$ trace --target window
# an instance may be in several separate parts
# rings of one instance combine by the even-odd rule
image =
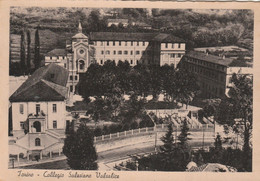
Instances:
[[[50,60],[52,60],[52,57],[50,57]]]
[[[131,49],[130,54],[133,55],[133,51]]]
[[[113,54],[116,55],[116,51],[114,49]]]
[[[139,64],[139,60],[136,60],[136,63]]]
[[[70,80],[73,80],[73,76],[70,76]]]
[[[57,129],[57,121],[55,119],[53,122],[53,129]]]
[[[143,46],[145,46],[145,41],[143,41]]]
[[[113,46],[115,46],[115,41],[113,41]]]
[[[179,48],[181,48],[181,44],[179,42],[178,47]]]
[[[75,76],[75,80],[77,80],[77,76]]]
[[[103,42],[101,40],[100,45],[103,46]]]
[[[174,43],[172,43],[172,48],[174,48]]]
[[[107,41],[107,46],[109,46],[109,41]]]
[[[103,64],[103,60],[101,58],[100,63],[101,64]]]
[[[73,86],[71,84],[70,88],[70,92],[73,92]]]
[[[125,46],[127,46],[127,41],[125,41]]]
[[[168,48],[168,43],[166,43],[165,46],[165,48]]]
[[[118,51],[118,55],[122,55],[122,51]]]
[[[133,46],[133,41],[131,41],[131,46]]]
[[[130,60],[130,64],[133,64],[133,60]]]
[[[174,58],[175,56],[174,52],[173,54],[172,52],[170,55],[170,58]]]
[[[53,112],[56,113],[57,111],[57,105],[55,104],[53,104]]]
[[[24,122],[20,122],[20,128],[23,129],[24,129]]]
[[[128,53],[128,51],[124,51],[124,55],[127,55]]]
[[[139,42],[137,40],[137,46],[139,46]]]
[[[64,63],[64,68],[66,68],[66,63]]]
[[[179,59],[181,56],[181,54],[179,53],[177,55]]]
[[[23,104],[20,104],[20,114],[24,114],[24,108]]]
[[[40,110],[40,104],[36,104],[36,114],[39,114]]]
[[[39,138],[36,138],[35,141],[35,146],[41,146],[41,143]]]
[[[107,55],[110,55],[110,51],[108,49],[106,52]]]
[[[103,49],[101,52],[101,55],[105,54],[104,53]]]
[[[139,55],[140,53],[140,51],[136,51],[136,55]]]
[[[119,46],[121,46],[121,41],[119,41]]]

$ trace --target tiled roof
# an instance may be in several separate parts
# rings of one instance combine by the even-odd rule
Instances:
[[[189,57],[197,59],[202,60],[213,63],[222,65],[226,66],[229,66],[233,61],[233,59],[229,58],[222,59],[224,58],[222,57],[221,57],[213,55],[200,52],[194,51],[190,51],[186,53],[183,57],[183,58],[185,57]]]
[[[106,41],[149,41],[154,38],[154,33],[131,33],[113,32],[91,32],[90,35],[90,39],[93,41],[103,40]]]
[[[45,55],[47,56],[65,56],[66,54],[66,50],[64,49],[54,49],[52,50]]]
[[[55,100],[63,98],[63,97],[66,98],[65,90],[66,88],[65,87],[67,83],[68,77],[68,71],[62,67],[53,63],[52,63],[48,65],[40,68],[35,71],[17,90],[11,95],[10,100],[12,102],[23,101],[21,100],[28,101],[34,101],[39,99],[44,100]]]
[[[88,39],[88,37],[82,33],[78,33],[71,38],[73,39]]]
[[[202,165],[198,167],[194,167],[194,166],[187,170],[189,172],[235,172],[238,170],[234,168],[229,166],[224,165],[217,163],[208,163],[203,165]]]
[[[107,41],[150,41],[169,42],[185,42],[185,41],[179,38],[169,34],[161,33],[131,33],[113,32],[91,32],[90,35],[90,39],[93,41],[102,41],[100,40]]]

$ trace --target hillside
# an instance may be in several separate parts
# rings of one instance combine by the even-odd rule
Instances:
[[[48,8],[32,7],[28,8],[22,7],[12,7],[10,10],[11,54],[11,62],[19,61],[20,51],[20,37],[21,31],[25,28],[30,30],[31,34],[31,53],[33,58],[34,44],[34,38],[35,28],[39,26],[40,44],[40,51],[42,56],[47,52],[55,48],[64,48],[66,40],[70,38],[77,30],[78,21],[81,20],[83,28],[83,33],[87,34],[92,31],[98,31],[143,32],[164,32],[171,33],[186,40],[187,44],[187,49],[192,49],[197,47],[224,46],[234,45],[246,48],[253,51],[253,12],[249,10],[188,10],[140,9],[130,9],[126,8],[120,9],[110,8],[102,9],[80,8]],[[121,26],[115,26],[107,27],[107,19],[120,18],[127,19],[131,22],[142,22],[152,26],[152,30],[147,30],[131,25],[125,28]]]

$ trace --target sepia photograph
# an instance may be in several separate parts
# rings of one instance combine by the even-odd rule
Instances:
[[[81,170],[114,171],[112,172],[96,172],[96,178],[118,178],[120,171],[185,172],[252,172],[252,162],[253,144],[252,140],[253,122],[254,14],[254,9],[201,9],[149,8],[112,8],[24,6],[11,6],[9,10],[9,65],[8,142],[8,170],[19,169],[18,176],[26,174],[26,169],[65,170]],[[69,178],[89,178],[88,173],[70,172]],[[44,174],[56,175],[50,171]]]

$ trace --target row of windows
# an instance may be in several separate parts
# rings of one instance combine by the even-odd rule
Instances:
[[[170,58],[175,58],[177,54],[177,58],[181,58],[182,56],[182,54],[180,53],[174,54],[176,53],[171,53],[170,56]]]
[[[73,78],[72,74],[71,76],[70,74],[70,79],[72,82]],[[74,79],[74,80],[78,80],[78,77],[77,76],[73,76],[76,77]]]
[[[57,57],[55,56],[51,57],[53,56],[50,56],[50,60],[55,59],[57,59]],[[64,56],[59,56],[58,59],[63,59],[67,58]]]
[[[217,64],[205,61],[192,58],[188,58],[190,59],[185,59],[188,60],[190,62],[191,62],[201,65],[205,66],[219,70],[220,70],[224,71],[225,69],[225,67]]]
[[[129,41],[131,42],[127,41],[101,41],[100,44],[100,46],[104,46],[104,45],[108,46],[113,45],[111,46],[116,46],[116,42],[118,42],[118,45],[120,46],[124,45],[125,46],[131,45],[129,46],[134,46],[134,43],[136,43],[136,46],[146,46],[146,42],[144,41]],[[97,42],[94,42],[95,47],[97,44]]]
[[[116,54],[120,55],[125,54],[123,55],[128,55],[128,53],[131,55],[133,55],[133,51],[131,50],[129,53],[127,50],[123,51],[122,50],[116,51],[114,49],[113,53],[113,55],[117,55]],[[135,53],[136,55],[140,55],[141,52],[143,56],[144,52],[145,51],[136,51]],[[110,52],[112,54],[108,49],[106,52],[105,50],[105,54],[107,55],[110,55]],[[104,55],[104,51],[102,49],[101,54],[102,55]]]
[[[169,47],[174,48],[174,43],[165,43],[165,48],[171,48]],[[181,48],[181,44],[179,42],[177,45],[178,48]]]
[[[57,129],[57,121],[55,120],[53,120],[53,129]],[[20,127],[21,129],[25,129],[25,127],[24,122],[20,122]]]
[[[20,109],[19,107],[20,111],[20,114],[24,114],[24,105],[22,104],[20,104]],[[39,114],[40,112],[40,104],[36,104],[36,114]],[[57,106],[58,105],[54,104],[52,106],[53,113],[56,113],[57,111]]]
[[[203,67],[191,65],[187,65],[186,68],[188,68],[189,71],[203,75],[216,80],[223,81],[221,82],[225,81],[225,77],[222,75],[219,76],[218,72],[215,72],[211,70],[207,69]]]
[[[134,64],[134,60],[131,59],[129,62],[127,59],[124,60],[130,63],[130,65],[133,65]],[[100,62],[101,65],[105,64],[104,63],[103,59],[101,59]],[[140,60],[136,60],[137,65],[139,61]],[[123,61],[119,59],[118,61]],[[110,59],[105,60],[108,61]],[[111,60],[114,61],[115,63],[115,60]]]

